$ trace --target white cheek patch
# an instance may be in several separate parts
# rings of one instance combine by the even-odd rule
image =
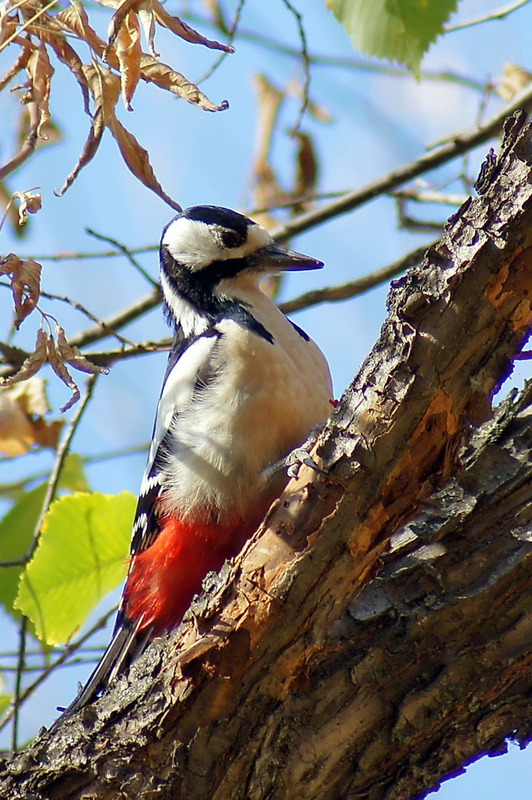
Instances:
[[[200,270],[215,261],[244,258],[251,255],[272,242],[270,234],[258,224],[253,224],[248,227],[246,240],[240,247],[230,248],[223,246],[220,236],[224,228],[212,226],[198,220],[191,220],[183,217],[173,221],[166,230],[161,243],[165,246],[174,260],[192,270]]]
[[[219,258],[219,247],[214,237],[211,229],[207,224],[197,220],[192,220],[185,218],[180,218],[173,221],[165,231],[161,244],[167,248],[171,256],[179,263],[191,269],[200,269]]]

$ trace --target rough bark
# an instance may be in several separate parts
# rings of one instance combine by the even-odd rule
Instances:
[[[507,407],[470,441],[472,426],[490,418],[490,400],[529,333],[532,321],[532,130],[518,118],[496,167],[486,178],[484,194],[467,202],[451,219],[441,243],[430,251],[421,267],[394,283],[381,336],[332,418],[314,453],[326,472],[319,475],[304,467],[271,511],[265,525],[195,606],[195,616],[165,641],[154,644],[123,681],[91,707],[44,735],[4,767],[0,795],[12,798],[174,798],[225,800],[275,798],[408,798],[422,794],[481,753],[499,751],[509,735],[523,743],[532,733],[530,544],[531,468],[530,391],[516,408]]]

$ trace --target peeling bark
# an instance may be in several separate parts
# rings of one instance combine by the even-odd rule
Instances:
[[[194,613],[174,635],[153,644],[125,678],[95,704],[57,726],[6,765],[0,778],[0,796],[49,800],[77,798],[173,798],[229,800],[362,798],[400,800],[422,795],[481,753],[501,751],[508,735],[524,743],[532,734],[531,545],[531,390],[491,420],[491,396],[507,375],[532,326],[532,128],[515,119],[497,166],[485,178],[482,195],[465,203],[450,221],[441,242],[429,251],[422,265],[394,283],[382,335],[346,393],[313,453],[326,472],[319,476],[304,467],[271,510],[265,524],[193,607]],[[486,423],[472,436],[473,425]]]

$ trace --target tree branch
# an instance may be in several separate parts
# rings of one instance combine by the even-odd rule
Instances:
[[[467,152],[498,134],[506,118],[513,113],[529,106],[532,100],[532,85],[528,85],[511,100],[512,101],[484,124],[470,130],[452,135],[443,143],[423,155],[414,161],[406,164],[360,189],[350,192],[331,202],[293,218],[271,233],[280,242],[288,240],[294,236],[361,206],[380,195],[391,192],[410,180],[442,165]]]
[[[526,604],[530,605],[530,555],[523,530],[530,510],[530,398],[483,429],[463,459],[467,468],[462,478],[459,454],[472,426],[490,417],[490,397],[507,375],[532,326],[532,128],[519,119],[484,195],[466,202],[452,218],[440,243],[430,250],[422,266],[395,282],[389,298],[390,313],[379,339],[334,414],[312,455],[323,464],[324,476],[303,467],[269,513],[266,523],[193,606],[194,615],[167,639],[154,643],[124,678],[98,702],[62,723],[5,766],[0,792],[11,798],[127,798],[248,799],[297,797],[303,800],[326,797],[398,800],[425,793],[443,777],[483,751],[500,749],[506,735],[524,742],[531,732],[531,651]],[[391,539],[410,520],[410,539]]]

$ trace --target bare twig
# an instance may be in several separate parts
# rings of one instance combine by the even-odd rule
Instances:
[[[54,294],[49,292],[41,291],[41,297],[65,303],[69,305],[84,315],[92,321],[97,323],[98,327],[102,329],[103,335],[109,335],[114,337],[124,344],[130,345],[134,342],[123,337],[114,330],[108,327],[108,325],[91,312],[81,303],[67,296]]]
[[[19,167],[31,156],[35,149],[38,139],[39,113],[35,102],[29,102],[27,105],[29,121],[29,125],[28,132],[17,154],[5,164],[0,167],[0,181],[2,180]]]
[[[230,29],[223,25],[220,26],[223,32],[227,37],[227,42],[231,47],[235,37],[245,1],[246,0],[239,0],[239,2],[234,15]],[[223,52],[217,57],[212,65],[196,82],[199,85],[207,80],[214,73],[229,54],[233,52],[233,50],[228,50]],[[222,17],[219,15],[219,21],[222,22]]]
[[[309,103],[310,77],[310,59],[305,30],[303,24],[302,16],[292,4],[289,0],[283,0],[285,5],[295,18],[298,29],[301,47],[300,52],[300,57],[303,67],[303,72],[304,78],[303,82],[302,101],[297,120],[289,134],[294,137],[300,127]]]
[[[334,302],[348,299],[361,294],[403,272],[407,269],[419,263],[428,249],[436,244],[436,240],[413,251],[404,257],[382,268],[362,277],[346,283],[305,293],[293,299],[280,304],[279,306],[283,313],[290,313],[308,308],[315,305],[326,302]]]
[[[172,339],[168,337],[155,342],[150,342],[140,343],[130,348],[126,349],[91,352],[87,354],[87,358],[90,358],[97,366],[104,367],[112,364],[117,361],[125,360],[152,352],[159,352],[171,349]]]
[[[432,246],[434,241],[415,250],[403,257],[369,274],[346,283],[305,293],[291,300],[283,302],[279,306],[283,313],[293,313],[326,302],[336,302],[357,296],[417,264],[428,248]],[[173,342],[169,336],[159,340],[134,344],[129,347],[115,350],[91,351],[85,355],[97,366],[108,366],[116,361],[128,359],[151,352],[168,350]],[[160,299],[158,291],[156,296],[150,295],[113,319],[106,320],[106,326],[115,328],[130,321],[156,305]],[[99,326],[70,339],[70,343],[78,347],[87,345],[105,337],[106,333]],[[19,358],[22,362],[27,355],[24,350],[19,350]]]
[[[459,194],[447,193],[440,190],[412,187],[394,191],[393,197],[421,203],[430,203],[453,206],[455,209],[467,200],[467,196],[463,194]]]
[[[12,715],[13,723],[12,730],[11,747],[13,755],[18,749],[18,733],[19,713],[21,705],[22,685],[22,679],[25,669],[26,640],[27,638],[27,618],[22,616],[19,629],[19,646],[16,671],[15,688],[12,706]]]
[[[25,689],[19,696],[19,707],[24,703],[55,669],[64,664],[71,655],[79,650],[88,639],[105,626],[108,620],[116,611],[116,605],[104,615],[81,637],[77,641],[66,647],[58,658],[41,672],[38,678]],[[12,718],[14,711],[12,707],[4,716],[0,722],[0,731],[5,727]]]
[[[331,219],[353,210],[381,194],[391,192],[410,180],[455,158],[475,146],[488,140],[500,129],[506,117],[532,100],[532,86],[529,86],[513,98],[511,102],[481,127],[455,135],[449,140],[432,151],[386,175],[360,189],[348,193],[319,208],[304,213],[290,220],[273,232],[273,236],[280,241],[285,241],[298,234],[315,227]],[[105,322],[106,327],[115,330],[154,307],[160,300],[159,292],[156,291],[117,316]],[[129,350],[100,353],[95,355],[100,365],[110,363],[110,359],[129,358],[137,354],[168,347],[166,339],[159,342],[137,345]],[[99,326],[71,339],[71,345],[79,347],[97,341],[106,335]]]
[[[149,282],[153,288],[158,287],[158,283],[151,276],[135,258],[131,250],[117,240],[99,233],[90,228],[85,228],[88,234],[100,240],[108,243],[116,247],[128,260],[133,267]]]
[[[394,66],[360,58],[342,57],[309,53],[309,65],[314,66],[321,66],[352,70],[358,70],[375,74],[412,79],[412,73],[408,68]],[[273,51],[299,60],[302,56],[299,48],[281,43],[276,39],[246,28],[239,27],[238,33],[239,38],[256,44]],[[421,79],[439,82],[451,82],[478,91],[484,91],[486,87],[485,83],[469,77],[455,73],[449,70],[432,70],[428,69],[421,72]],[[218,26],[209,18],[195,14],[187,14],[186,18],[192,22],[207,27],[217,28]]]
[[[149,441],[139,444],[100,453],[88,455],[77,454],[84,465],[104,462],[110,460],[146,453],[149,448]],[[34,486],[49,476],[49,471],[42,471],[40,472],[31,474],[21,479],[7,483],[0,484],[0,498],[8,498],[14,493],[28,491],[30,486]],[[27,453],[0,457],[0,464],[5,464],[27,456]],[[0,652],[0,658],[4,655]],[[3,670],[0,664],[0,672]]]
[[[443,30],[447,33],[478,25],[490,21],[502,19],[527,4],[531,0],[517,0],[519,1],[510,4],[510,5],[495,11],[489,12],[477,18],[452,25],[445,26]]]
[[[362,277],[346,283],[305,293],[297,297],[279,304],[280,311],[287,314],[303,310],[321,303],[343,301],[359,295],[392,278],[419,263],[427,251],[436,244],[438,239],[414,250],[405,256],[379,269]],[[91,352],[86,355],[91,361],[100,366],[111,364],[115,360],[131,358],[149,351],[170,349],[171,345],[171,338],[167,338],[154,342],[139,344],[126,350]]]
[[[40,261],[50,261],[55,262],[69,260],[81,260],[106,259],[125,255],[122,249],[112,249],[105,251],[81,252],[62,252],[54,254],[33,254],[24,257],[28,259]],[[127,252],[133,256],[141,254],[156,252],[158,249],[158,245],[148,245],[143,247],[131,248]]]
[[[482,126],[471,130],[456,134],[444,144],[367,185],[321,207],[304,213],[290,220],[272,233],[278,241],[285,241],[296,235],[313,228],[343,214],[350,212],[382,194],[390,192],[412,179],[451,160],[493,137],[501,128],[505,119],[532,100],[532,86],[528,86],[514,97],[513,100]]]
[[[116,336],[116,331],[133,321],[136,320],[159,304],[161,300],[160,289],[156,289],[130,306],[104,321],[99,322],[98,326],[89,329],[70,339],[70,345],[78,347],[83,347],[94,342],[106,337],[111,330]]]

